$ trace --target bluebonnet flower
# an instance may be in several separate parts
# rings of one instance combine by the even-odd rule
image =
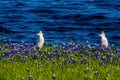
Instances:
[[[40,48],[37,46],[36,45],[34,49],[37,51],[39,51]]]
[[[113,58],[110,58],[109,64],[112,64],[113,62]]]
[[[55,48],[54,53],[58,53],[60,52],[56,49]]]
[[[25,80],[23,76],[21,79],[21,80]]]
[[[50,59],[52,55],[50,54],[49,54],[46,56]]]
[[[18,55],[18,59],[21,59],[23,57],[20,55]]]
[[[117,52],[116,54],[116,58],[119,59],[120,59],[120,52]]]
[[[27,62],[28,60],[27,56],[24,57],[24,62]]]
[[[45,50],[44,55],[48,55],[48,51],[47,53]]]
[[[74,51],[78,51],[79,49],[77,45],[74,47],[73,48]]]
[[[110,52],[109,54],[108,52],[106,55],[107,58],[110,58],[111,56]]]
[[[85,73],[89,73],[89,68],[86,68]]]
[[[72,62],[70,63],[76,63],[76,60],[72,57],[70,61]]]
[[[65,59],[63,61],[65,65],[67,62],[67,60]]]
[[[115,56],[115,54],[111,53],[111,57],[114,58]]]
[[[24,50],[24,54],[27,55],[30,53],[29,50],[25,49]]]
[[[3,53],[3,56],[9,56],[10,54],[10,52],[6,51]]]
[[[24,48],[30,47],[29,46],[29,44],[23,42],[22,44]]]
[[[61,55],[57,49],[55,49],[54,52],[55,54],[54,55],[58,57],[62,56]]]
[[[87,42],[86,40],[85,45],[89,45],[90,44],[88,40]]]
[[[36,44],[33,43],[29,43],[29,47],[32,47]]]
[[[30,69],[28,68],[26,69],[27,73],[30,73]]]
[[[59,57],[62,55],[60,53],[56,53],[56,56]]]
[[[80,63],[82,64],[86,64],[88,62],[87,58],[83,59],[80,59]]]
[[[0,51],[2,51],[3,50],[0,46]]]
[[[73,45],[69,43],[69,45],[68,43],[65,47],[67,51],[68,50],[72,49]]]
[[[81,50],[78,52],[81,54],[83,54],[83,51]]]
[[[42,54],[42,51],[40,50],[37,52],[40,54]]]
[[[5,38],[3,38],[3,43],[6,45],[10,45],[11,41],[12,40],[8,40]]]
[[[10,46],[10,49],[14,49],[15,47],[14,43],[13,45],[12,43]]]
[[[91,46],[89,42],[87,41],[86,40],[85,47],[86,49],[90,51],[92,47]]]
[[[71,51],[70,48],[67,52],[67,54],[71,54]]]
[[[34,55],[34,59],[38,59],[38,56],[35,52]]]
[[[64,51],[63,53],[66,55],[68,53]]]
[[[10,53],[11,52],[13,54],[17,54],[17,50],[15,49],[11,49]]]
[[[54,59],[52,62],[53,65],[56,65],[56,63]]]
[[[56,79],[56,75],[54,74],[53,73],[52,78],[54,80]]]
[[[95,44],[94,47],[97,51],[99,49],[99,45],[97,44]]]
[[[101,56],[99,52],[95,52],[94,55],[96,58],[100,58]]]
[[[33,80],[31,74],[28,78],[28,80]]]
[[[116,53],[119,53],[120,51],[120,49],[118,49],[117,48]]]
[[[14,59],[14,55],[11,54],[9,60],[11,63]]]
[[[106,61],[106,57],[104,56],[100,59],[104,62]]]
[[[94,74],[96,76],[98,76],[98,71],[95,71]]]
[[[81,49],[79,53],[80,54],[80,58],[84,57],[83,56],[83,53]]]
[[[91,57],[91,55],[88,51],[84,53],[86,56]]]
[[[89,61],[88,60],[86,57],[83,61],[83,64],[85,64]]]
[[[99,63],[100,66],[103,65],[103,61],[101,60]]]

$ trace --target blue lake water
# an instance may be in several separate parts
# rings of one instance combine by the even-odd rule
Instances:
[[[51,43],[65,43],[70,41],[70,39],[74,41],[74,42],[79,41],[84,42],[88,41],[92,44],[96,43],[100,43],[100,38],[98,35],[102,30],[106,32],[106,35],[110,44],[120,45],[120,0],[0,0],[0,40],[4,37],[11,39],[14,42],[23,42],[21,41],[28,42],[36,42],[38,38],[39,37],[35,34],[40,30],[42,30],[44,34],[45,40],[46,42]]]

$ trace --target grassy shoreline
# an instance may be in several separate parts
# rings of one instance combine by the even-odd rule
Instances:
[[[120,62],[119,64],[120,58],[120,51],[118,47],[118,49],[113,46],[109,46],[107,49],[96,44],[97,45],[92,46],[88,43],[84,44],[76,43],[78,44],[72,43],[71,43],[53,46],[45,45],[44,46],[41,50],[33,44],[24,43],[20,44],[22,45],[11,43],[6,42],[1,44],[0,49],[0,80],[119,80],[120,78]]]

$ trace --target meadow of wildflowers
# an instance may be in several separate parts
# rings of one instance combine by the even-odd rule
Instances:
[[[3,39],[0,44],[0,80],[120,80],[120,51],[119,47],[115,47],[114,45],[109,45],[108,49],[97,44],[93,45],[91,45],[87,42],[83,44],[79,43],[67,43],[59,45],[43,45],[45,46],[41,49],[40,49],[32,43],[23,43],[19,44],[17,43],[13,43],[9,40]]]

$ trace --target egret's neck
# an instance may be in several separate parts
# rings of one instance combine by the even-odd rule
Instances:
[[[103,40],[107,38],[105,36],[101,36],[101,37]]]
[[[43,38],[43,35],[40,35],[39,38]]]

